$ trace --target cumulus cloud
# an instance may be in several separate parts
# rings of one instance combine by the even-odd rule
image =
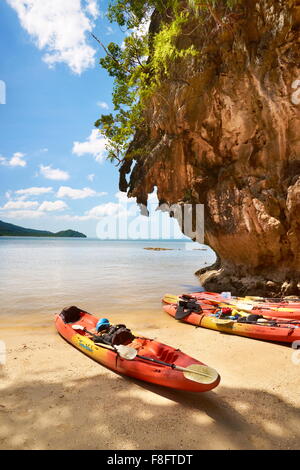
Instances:
[[[57,219],[67,221],[72,221],[81,222],[88,221],[92,219],[90,216],[86,215],[73,215],[67,214],[65,215],[57,216]]]
[[[66,215],[59,217],[64,220],[75,221],[99,220],[104,217],[119,217],[123,216],[127,214],[127,211],[123,204],[113,202],[105,203],[104,204],[98,205],[85,212],[84,215]]]
[[[97,102],[97,104],[100,108],[108,110],[109,108],[109,107],[108,103],[101,101],[99,102]]]
[[[88,211],[86,214],[92,218],[100,218],[108,216],[113,216],[124,212],[124,210],[123,206],[117,203],[110,202],[108,203],[96,206]]]
[[[109,27],[106,27],[106,35],[110,35],[114,34],[114,31],[112,27],[111,26],[107,26]]]
[[[31,187],[24,189],[16,190],[15,193],[17,196],[24,197],[39,196],[45,194],[50,193],[54,190],[53,189],[52,187]]]
[[[38,202],[34,201],[24,201],[22,200],[12,201],[13,200],[9,201],[0,209],[3,210],[19,210],[36,208],[38,206]]]
[[[27,163],[24,159],[24,158],[26,154],[19,152],[15,152],[12,157],[9,159],[2,157],[0,157],[0,163],[3,165],[14,167],[20,166],[21,167],[25,167]]]
[[[44,201],[40,206],[38,210],[41,212],[51,212],[64,210],[68,208],[67,204],[63,201],[59,200],[55,201]]]
[[[45,52],[43,59],[51,68],[57,63],[65,63],[75,74],[80,74],[85,70],[95,65],[95,49],[89,45],[87,38],[87,34],[91,32],[95,25],[94,21],[100,16],[97,0],[6,0],[9,5],[16,11],[21,25],[33,39],[37,48]]]
[[[86,12],[91,15],[94,19],[97,19],[100,15],[100,11],[97,2],[97,0],[87,0],[87,4],[85,8]]]
[[[87,154],[93,156],[97,162],[101,163],[105,159],[106,155],[106,151],[107,141],[100,133],[97,129],[94,129],[89,136],[86,141],[82,142],[74,142],[72,151],[74,155],[82,156]]]
[[[126,192],[124,192],[118,191],[120,192],[115,193],[116,200],[117,198],[119,202],[127,203],[128,202],[135,202],[136,200],[136,198],[128,198]]]
[[[55,180],[68,180],[70,177],[69,173],[65,171],[59,169],[55,169],[50,165],[48,166],[40,165],[40,174],[46,178],[48,179]]]
[[[45,215],[45,213],[37,210],[16,210],[9,212],[5,213],[5,218],[14,219],[34,219],[39,218]]]
[[[99,196],[103,196],[108,194],[104,192],[98,193],[90,188],[87,187],[82,189],[76,189],[66,186],[61,186],[57,192],[57,196],[58,198],[62,198],[67,197],[73,199],[84,199],[88,197]]]
[[[12,201],[12,200],[7,202],[4,206],[0,208],[0,211],[4,213],[6,218],[15,219],[34,219],[42,217],[52,212],[60,212],[68,208],[67,204],[63,201],[59,200],[55,201],[45,201],[40,204],[35,201],[30,201],[18,200]]]

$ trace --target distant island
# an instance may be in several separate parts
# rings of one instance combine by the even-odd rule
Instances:
[[[84,238],[88,238],[85,234],[72,230],[68,230],[62,231],[55,233],[48,231],[37,230],[25,228],[1,221],[0,222],[0,236],[11,236],[46,237],[61,237]]]

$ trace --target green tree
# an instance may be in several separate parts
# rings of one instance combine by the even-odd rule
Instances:
[[[174,61],[199,54],[193,45],[186,49],[177,49],[176,40],[191,17],[194,19],[202,15],[206,16],[212,16],[219,26],[226,25],[215,9],[219,6],[232,8],[242,0],[189,0],[185,1],[177,0],[113,0],[109,6],[108,17],[111,22],[117,22],[121,28],[127,29],[129,33],[122,46],[112,42],[107,47],[97,38],[105,52],[105,56],[100,59],[100,64],[114,79],[114,86],[112,99],[114,107],[114,112],[106,115],[101,115],[95,124],[107,141],[108,159],[121,163],[125,157],[130,160],[136,156],[135,151],[130,150],[130,144],[137,130],[141,130],[144,125],[143,111],[147,105],[147,100],[159,87],[162,81],[169,73],[170,67]],[[152,14],[159,18],[159,29],[154,32],[148,28]]]

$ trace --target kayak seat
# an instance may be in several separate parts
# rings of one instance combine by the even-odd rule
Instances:
[[[158,352],[157,356],[161,361],[169,363],[174,363],[178,357],[178,354],[177,354],[172,350],[162,348],[161,351]]]
[[[69,306],[71,307],[65,307],[60,314],[60,316],[64,322],[65,323],[75,323],[79,321],[84,314],[84,311],[80,310],[78,307],[74,306]]]

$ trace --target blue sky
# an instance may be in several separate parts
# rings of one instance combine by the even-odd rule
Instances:
[[[0,81],[6,85],[6,97],[0,96],[0,110],[0,219],[12,223],[33,228],[57,231],[69,228],[82,231],[89,236],[96,236],[97,225],[104,217],[120,215],[120,200],[115,196],[118,192],[118,171],[113,165],[105,160],[105,141],[94,127],[94,123],[101,114],[112,111],[111,100],[112,80],[99,64],[99,59],[103,52],[97,42],[90,35],[91,31],[107,44],[111,41],[122,43],[124,35],[117,24],[111,25],[105,15],[108,2],[103,0],[11,0],[0,2]],[[121,217],[126,212],[122,206]]]

